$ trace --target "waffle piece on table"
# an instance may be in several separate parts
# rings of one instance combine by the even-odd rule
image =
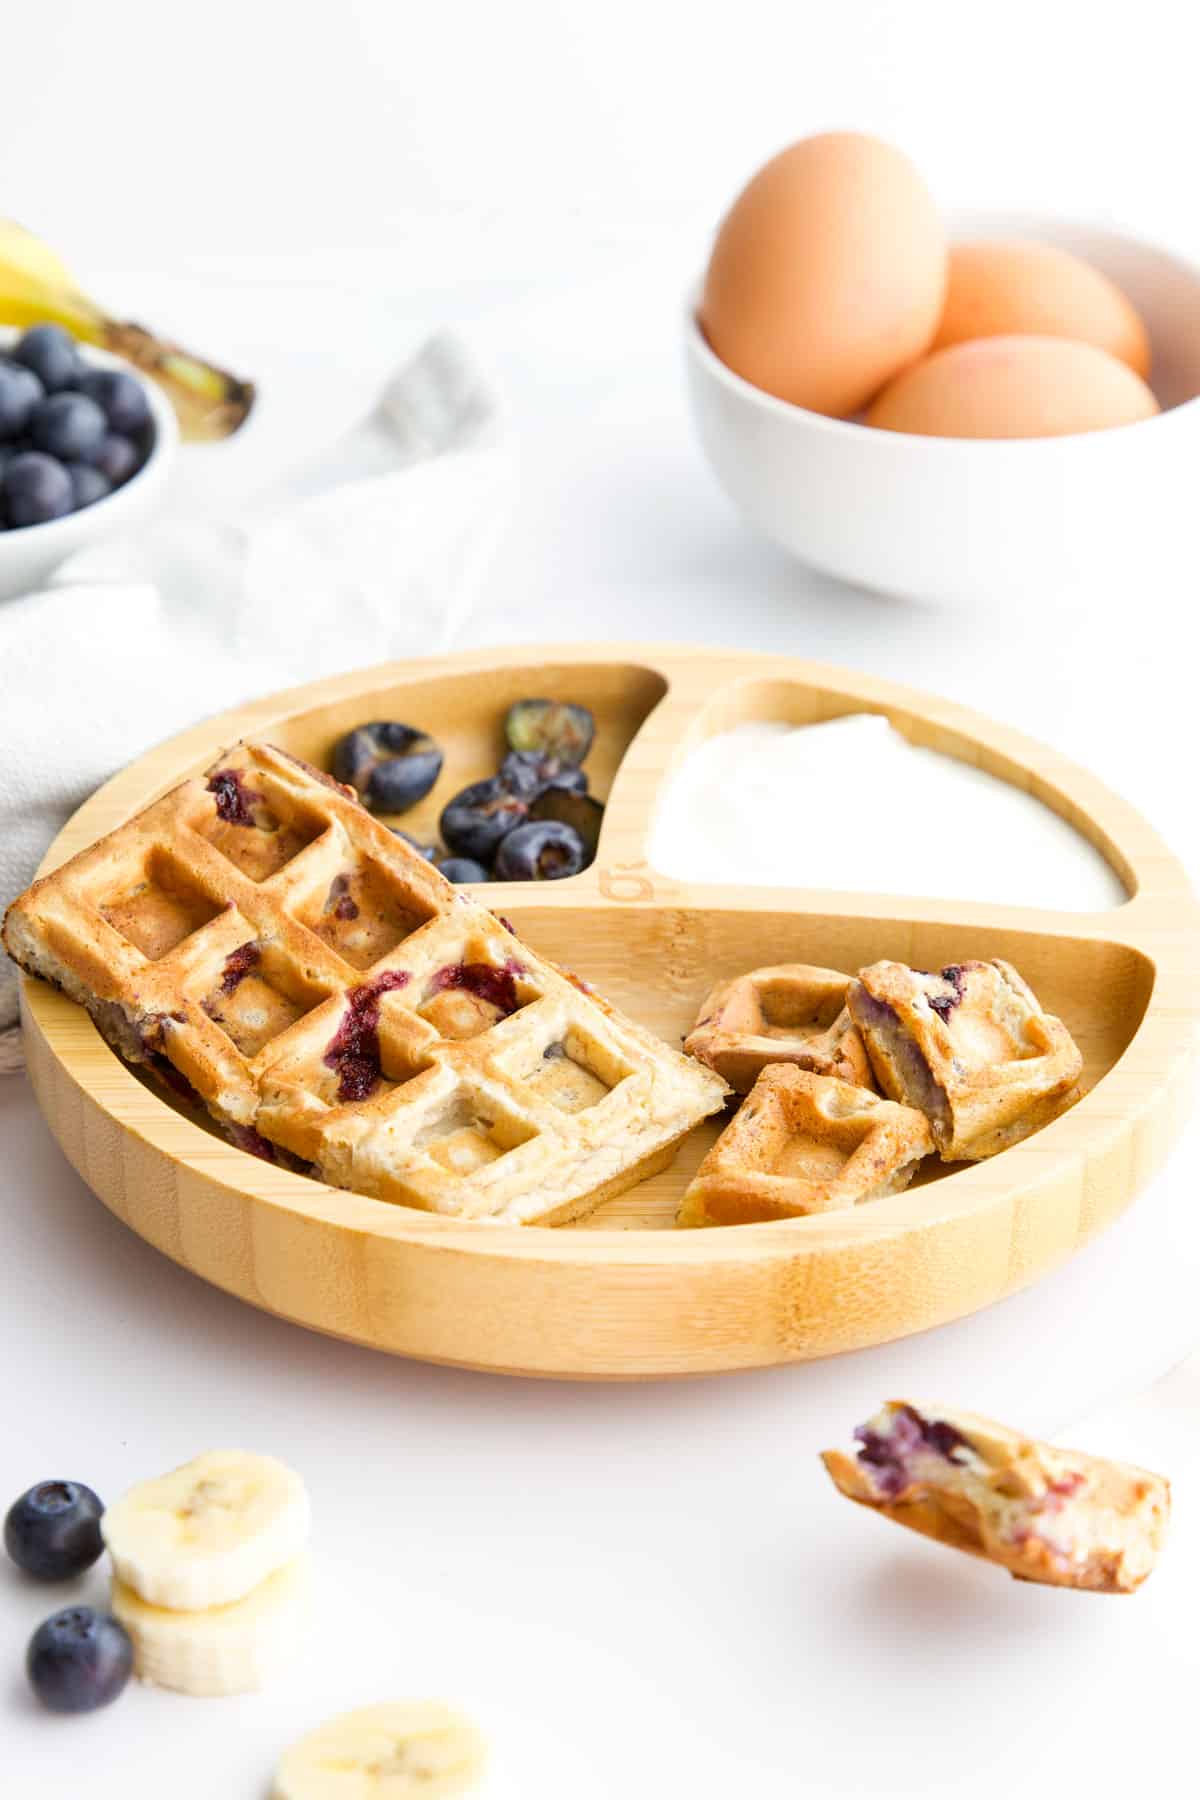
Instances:
[[[770,1221],[841,1210],[903,1189],[934,1144],[925,1116],[854,1085],[785,1064],[772,1064],[762,1071],[751,1092],[702,1163],[682,1200],[677,1223],[682,1226],[727,1225]]]
[[[1018,1579],[1108,1593],[1132,1592],[1151,1572],[1166,1535],[1171,1493],[1166,1479],[1139,1468],[1039,1442],[972,1413],[893,1400],[855,1434],[859,1446],[855,1458],[839,1450],[825,1452],[821,1460],[843,1495],[932,1539],[996,1563]]]
[[[847,995],[848,1010],[862,1036],[879,1085],[893,1100],[921,1109],[930,1120],[939,1153],[945,1161],[981,1160],[1017,1143],[1059,1115],[1077,1099],[1082,1056],[1062,1021],[1043,1012],[1029,987],[1010,963],[968,961],[932,974],[884,960],[860,970]]]
[[[305,1163],[334,1185],[454,1216],[522,1223],[565,1221],[667,1165],[684,1133],[723,1104],[727,1088],[718,1076],[674,1051],[521,943],[503,923],[444,878],[330,778],[272,746],[243,744],[31,888],[8,910],[3,937],[10,956],[84,1004],[117,1050],[206,1106],[236,1144],[268,1158]]]
[[[845,1002],[851,976],[802,963],[762,967],[727,981],[710,992],[684,1045],[685,1052],[718,1071],[738,1093],[748,1093],[762,1069],[772,1063],[786,1063],[873,1089],[874,1084],[864,1045],[847,1012]]]

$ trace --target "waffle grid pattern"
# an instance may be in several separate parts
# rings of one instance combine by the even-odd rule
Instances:
[[[10,911],[5,940],[22,965],[53,979],[89,1007],[101,1029],[128,1058],[147,1063],[170,1085],[192,1090],[241,1147],[310,1165],[333,1184],[450,1215],[525,1223],[568,1219],[666,1164],[679,1137],[724,1102],[722,1079],[668,1048],[522,944],[502,921],[460,892],[332,780],[271,746],[243,744],[30,890]]]
[[[864,1045],[845,1008],[851,977],[840,972],[804,964],[780,964],[752,970],[714,988],[705,1001],[684,1046],[686,1052],[718,1071],[738,1093],[748,1093],[763,1069],[784,1062],[874,1090],[874,1084]]]
[[[762,1071],[748,1097],[701,1164],[682,1202],[680,1222],[688,1225],[745,1224],[842,1211],[905,1188],[934,1145],[928,1123],[919,1111],[882,1098],[860,1086],[785,1063],[773,1063]]]

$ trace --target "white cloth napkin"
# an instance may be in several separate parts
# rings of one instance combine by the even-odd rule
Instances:
[[[104,779],[151,746],[197,720],[281,686],[402,655],[437,653],[454,642],[505,511],[510,465],[500,409],[489,385],[456,337],[439,333],[389,381],[375,411],[354,432],[290,476],[244,516],[219,525],[167,520],[126,541],[107,542],[72,558],[48,589],[0,605],[0,909],[27,886],[46,847],[69,815]],[[0,1070],[19,1066],[16,969],[0,954]]]

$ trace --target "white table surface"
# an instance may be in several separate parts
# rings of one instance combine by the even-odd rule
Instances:
[[[29,1632],[61,1599],[0,1563],[0,1792],[100,1800],[261,1800],[278,1749],[330,1713],[394,1695],[440,1694],[476,1709],[495,1742],[492,1797],[786,1796],[1052,1795],[1110,1782],[1143,1788],[1192,1764],[1197,1533],[1188,1479],[1165,1567],[1132,1602],[1023,1587],[871,1519],[834,1496],[814,1457],[889,1393],[941,1396],[1051,1432],[1144,1385],[1194,1345],[1199,1248],[1196,1134],[1118,1227],[1036,1288],[972,1319],[900,1345],[794,1370],[644,1387],[536,1384],[421,1367],[318,1338],[254,1312],[174,1267],[109,1217],[64,1162],[20,1077],[0,1082],[0,1350],[11,1373],[0,1454],[0,1505],[37,1478],[76,1475],[107,1496],[210,1445],[275,1450],[302,1471],[314,1495],[322,1621],[294,1674],[260,1696],[208,1703],[141,1689],[88,1720],[54,1720],[30,1701],[20,1666]],[[676,51],[664,11],[614,3],[600,34],[583,10],[538,5],[524,37],[496,12],[470,72],[451,63],[458,10],[362,7],[331,49],[331,106],[362,83],[361,169],[287,99],[318,78],[327,44],[300,34],[285,70],[263,13],[215,0],[189,66],[191,108],[237,65],[259,97],[143,175],[161,274],[144,269],[145,223],[87,203],[70,159],[17,157],[40,107],[133,131],[111,99],[117,69],[91,9],[68,7],[79,54],[10,97],[0,138],[26,185],[12,207],[84,256],[92,286],[260,377],[264,396],[252,427],[227,448],[184,458],[175,501],[218,513],[310,444],[350,424],[398,357],[431,324],[461,321],[507,395],[522,468],[515,510],[471,627],[471,642],[638,636],[736,644],[843,662],[940,691],[1004,718],[1089,764],[1151,816],[1196,873],[1194,574],[1065,609],[1051,593],[1019,594],[1004,613],[961,615],[857,592],[797,567],[744,532],[703,468],[684,414],[675,311],[718,194],[787,134],[849,119],[895,135],[940,169],[948,203],[1069,205],[1137,217],[1167,236],[1193,210],[1189,58],[1175,5],[1139,9],[1139,35],[1091,33],[1081,71],[1077,25],[1019,0],[1001,34],[948,6],[777,9],[751,0],[738,11],[748,40],[688,41],[673,118],[648,120]],[[1174,1404],[1136,1451],[1186,1475],[1196,1408]],[[161,43],[148,0],[137,0],[119,54],[145,69]],[[177,78],[147,93],[150,126],[168,132],[178,103]],[[258,149],[278,127],[295,152],[290,184]],[[550,89],[522,61],[539,33],[562,78]],[[1112,130],[1110,93],[1122,78],[1143,97]],[[986,52],[987,92],[962,72]],[[15,28],[27,54],[37,27],[29,10]]]

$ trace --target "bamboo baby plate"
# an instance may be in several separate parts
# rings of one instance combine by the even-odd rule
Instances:
[[[65,861],[242,736],[266,738],[325,767],[336,738],[368,718],[402,718],[432,731],[447,753],[440,783],[403,825],[426,838],[447,795],[497,767],[503,710],[534,693],[586,703],[598,724],[588,772],[607,809],[596,863],[572,880],[486,888],[534,948],[567,965],[669,1042],[678,1043],[712,984],[751,967],[793,959],[847,970],[886,957],[930,968],[973,957],[1011,959],[1082,1047],[1088,1093],[1068,1114],[989,1162],[942,1172],[904,1192],[843,1213],[725,1229],[671,1230],[677,1201],[718,1127],[698,1129],[669,1168],[570,1228],[474,1226],[334,1189],[245,1155],[150,1088],[110,1050],[83,1010],[36,980],[22,983],[28,1062],[42,1109],[67,1156],[102,1201],[145,1239],[192,1271],[257,1306],[309,1327],[404,1355],[505,1372],[607,1378],[719,1371],[798,1361],[890,1340],[968,1314],[1035,1280],[1108,1225],[1156,1170],[1186,1116],[1200,999],[1200,912],[1183,870],[1141,818],[1090,775],[1014,732],[929,696],[859,675],[775,656],[635,644],[494,650],[372,668],[266,698],[180,734],[107,783],[74,816],[48,853],[44,870]],[[657,798],[670,769],[705,737],[749,718],[805,723],[861,711],[885,714],[911,741],[972,763],[1045,801],[1102,851],[1131,897],[1112,912],[1081,913],[875,894],[680,884],[649,867],[646,844]]]

